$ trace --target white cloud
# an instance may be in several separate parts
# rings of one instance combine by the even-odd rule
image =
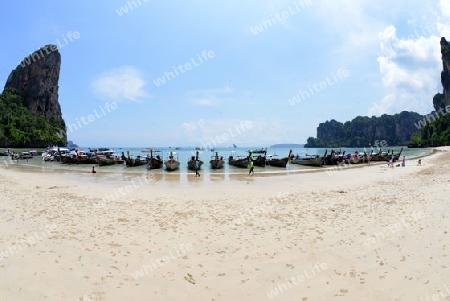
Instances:
[[[373,115],[390,114],[397,113],[404,110],[409,111],[414,111],[422,113],[428,113],[432,108],[432,96],[440,90],[439,83],[441,63],[439,37],[435,36],[414,38],[401,39],[396,36],[396,28],[390,24],[384,31],[379,34],[381,53],[377,60],[379,64],[380,73],[382,77],[382,83],[386,94],[378,103],[374,103],[369,110],[369,116]]]
[[[440,8],[443,16],[446,17],[450,17],[450,1],[446,0],[440,0],[439,5]]]
[[[98,96],[104,99],[124,100],[125,99],[133,101],[139,101],[143,98],[150,97],[143,89],[145,82],[139,70],[132,66],[126,66],[110,70],[103,73],[92,82],[92,87]]]

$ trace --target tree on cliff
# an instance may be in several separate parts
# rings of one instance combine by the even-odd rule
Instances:
[[[66,128],[63,120],[59,121],[52,117],[48,122],[43,115],[36,116],[23,104],[24,100],[15,90],[6,89],[0,96],[0,145],[3,147],[43,147],[52,144],[56,144],[60,145],[66,143],[63,137],[58,136],[59,131]]]
[[[394,145],[407,144],[412,134],[419,131],[414,125],[416,123],[424,117],[417,113],[404,111],[398,114],[392,115],[383,114],[379,117],[358,116],[352,120],[343,123],[333,120],[320,123],[317,129],[317,138],[309,137],[305,147],[367,147],[374,144],[376,140],[385,140],[388,145],[392,146]]]
[[[437,93],[433,98],[433,106],[435,110],[435,114],[429,114],[430,119],[428,117],[425,124],[421,129],[421,135],[412,137],[411,142],[416,144],[429,145],[450,145],[450,110],[447,109],[450,107],[450,45],[443,36],[440,42],[443,67],[443,71],[441,73],[441,82],[443,89],[443,93]]]
[[[0,94],[0,147],[44,147],[51,143],[60,145],[67,144],[66,129],[58,99],[58,85],[60,70],[61,56],[55,45],[47,45],[28,56],[26,64],[21,63],[9,75],[2,94]],[[52,51],[43,51],[48,48],[53,49]],[[29,57],[33,58],[32,62]]]

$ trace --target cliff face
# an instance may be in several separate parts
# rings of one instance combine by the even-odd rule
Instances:
[[[62,121],[61,107],[58,101],[58,84],[60,71],[61,57],[56,45],[48,45],[43,47],[24,59],[16,69],[12,71],[7,80],[4,89],[13,89],[24,98],[24,105],[28,107],[35,116],[43,115],[49,121],[53,116],[58,122]]]
[[[446,41],[445,37],[442,37],[440,42],[443,66],[443,70],[441,73],[441,81],[443,88],[443,93],[445,102],[445,106],[443,107],[450,105],[450,44]]]
[[[341,122],[337,122],[337,121],[333,119],[329,121],[327,121],[324,123],[320,123],[317,129],[317,138],[326,140],[330,140],[335,138],[336,137],[341,137],[344,133],[344,129],[343,131],[344,126]]]
[[[392,146],[402,144],[407,144],[412,134],[419,131],[415,125],[424,117],[416,113],[404,111],[399,114],[391,115],[383,115],[380,117],[363,117],[359,116],[350,121],[343,123],[333,120],[321,123],[317,129],[317,138],[309,138],[306,147],[366,147],[375,145],[377,140],[380,141],[385,140],[387,145]]]
[[[58,99],[58,84],[60,71],[61,57],[56,45],[47,45],[28,56],[12,71],[8,78],[3,91],[0,95],[0,147],[14,147],[27,148],[44,147],[50,144],[66,145],[67,141],[66,129]]]

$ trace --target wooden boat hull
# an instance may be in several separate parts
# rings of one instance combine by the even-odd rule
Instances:
[[[213,159],[214,160],[210,160],[210,167],[213,169],[220,169],[222,168],[224,164],[224,160],[219,160],[221,159],[217,160]]]
[[[230,156],[228,163],[233,166],[243,168],[248,168],[248,163],[249,165],[248,159],[235,159],[231,157]]]
[[[290,160],[288,159],[290,158],[286,157],[281,159],[276,159],[266,160],[266,164],[269,166],[278,167],[286,167],[287,163]]]
[[[169,171],[173,171],[178,169],[180,164],[180,162],[173,160],[168,160],[164,162],[165,167],[166,165],[166,170]]]
[[[105,166],[117,164],[116,163],[114,159],[104,158],[98,158],[98,165],[101,166]]]
[[[126,162],[126,166],[128,167],[132,167],[141,166],[147,164],[147,162],[137,159],[128,159],[124,162]]]
[[[364,162],[363,158],[357,157],[352,157],[348,160],[350,164],[360,164]]]
[[[196,161],[195,160],[191,160],[187,162],[188,166],[188,169],[193,170],[195,170]],[[199,160],[199,169],[201,169],[201,165],[202,166],[204,162],[201,160]]]
[[[159,169],[163,166],[163,162],[162,160],[154,159],[156,158],[151,158],[149,161],[147,168],[150,169]]]
[[[290,160],[290,163],[295,164],[303,165],[308,166],[322,166],[324,162],[324,158],[322,157],[317,157],[315,158],[301,158],[295,159],[295,158]]]
[[[403,150],[403,148],[401,148],[400,152],[396,154],[394,154],[394,160],[393,160],[394,162],[400,159],[401,154]],[[392,157],[392,154],[388,155],[387,154],[384,158],[384,161],[390,161]]]
[[[262,156],[258,156],[257,158],[253,159],[253,162],[254,166],[263,167],[267,166],[266,165],[266,158]]]
[[[382,154],[375,154],[371,156],[371,161],[384,161],[382,156],[380,155]]]

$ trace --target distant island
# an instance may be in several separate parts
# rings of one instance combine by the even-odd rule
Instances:
[[[304,146],[304,144],[274,144],[276,145],[271,145],[270,148],[303,148]]]

